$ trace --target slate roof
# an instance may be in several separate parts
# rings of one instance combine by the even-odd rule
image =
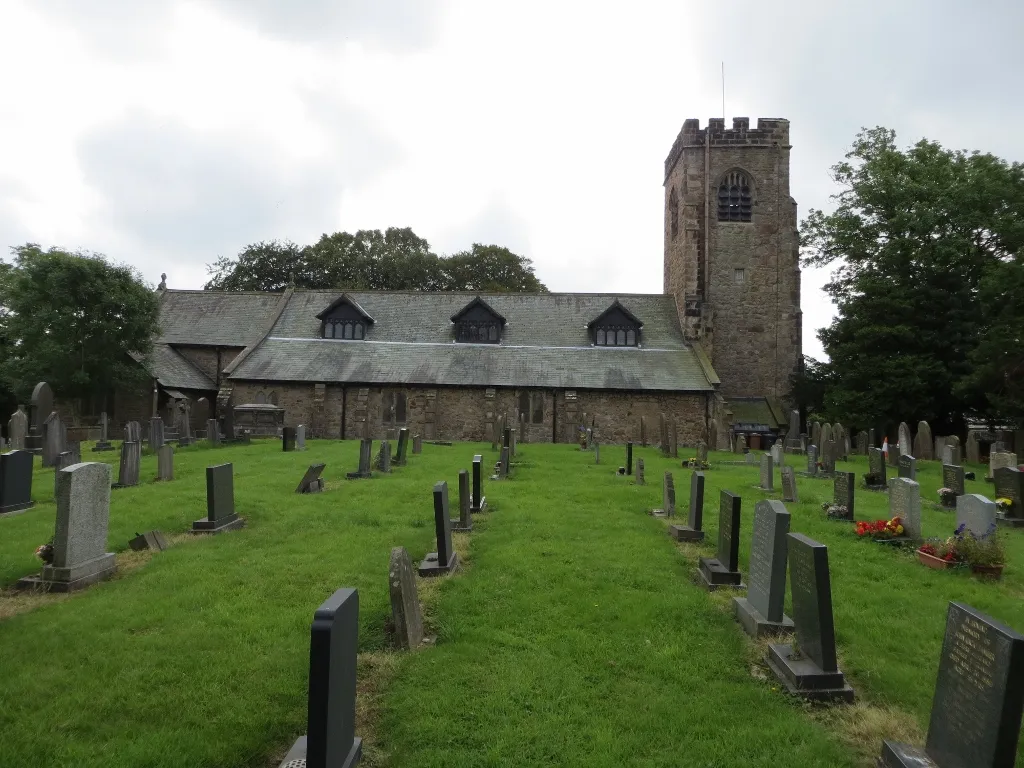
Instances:
[[[563,294],[480,294],[487,304],[507,319],[500,345],[454,343],[451,318],[477,294],[420,292],[348,292],[375,321],[362,342],[320,338],[319,312],[338,299],[341,292],[293,291],[266,338],[251,349],[229,371],[231,379],[466,386],[510,386],[591,389],[706,391],[714,389],[693,349],[682,338],[673,297],[658,295]],[[586,326],[616,299],[644,323],[641,348],[593,346]]]
[[[162,331],[158,342],[173,344],[245,347],[259,338],[260,333],[273,318],[282,299],[283,294],[264,292],[228,292],[164,290],[162,294],[160,320]]]
[[[134,355],[135,359],[143,363],[150,372],[164,388],[208,390],[217,390],[216,383],[167,344],[155,343],[148,359],[144,361]]]

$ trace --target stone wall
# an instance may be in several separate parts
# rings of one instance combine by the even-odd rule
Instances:
[[[704,130],[695,119],[686,121],[666,161],[664,290],[675,297],[686,337],[702,342],[722,383],[721,392],[726,396],[789,396],[790,378],[801,362],[800,279],[796,204],[789,194],[789,123],[783,120],[760,120],[756,129],[750,129],[747,118],[736,118],[727,130],[722,119],[712,119]],[[720,180],[731,170],[743,170],[752,184],[753,213],[751,222],[718,222],[717,217],[717,191]],[[679,214],[669,202],[674,192]],[[705,217],[705,191],[710,202]]]
[[[181,354],[184,358],[209,377],[218,387],[220,383],[220,374],[238,355],[242,351],[243,347],[220,347],[175,345],[174,349]]]

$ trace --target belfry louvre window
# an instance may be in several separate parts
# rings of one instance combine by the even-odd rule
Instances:
[[[752,197],[748,177],[741,171],[732,171],[723,178],[718,190],[718,221],[727,221],[750,222],[752,217]]]

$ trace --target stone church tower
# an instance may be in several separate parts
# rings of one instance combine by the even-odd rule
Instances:
[[[756,128],[750,128],[748,118],[735,118],[731,129],[726,129],[724,119],[714,117],[703,130],[696,119],[686,119],[665,162],[665,213],[664,292],[675,297],[685,338],[701,343],[721,381],[720,391],[726,398],[771,396],[788,401],[791,375],[802,365],[801,343],[800,277],[796,204],[789,191],[789,121],[760,118]]]

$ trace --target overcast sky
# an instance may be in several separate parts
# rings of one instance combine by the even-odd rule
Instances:
[[[684,119],[722,115],[721,62],[725,63],[726,115],[791,119],[792,191],[801,212],[830,205],[829,167],[840,159],[860,126],[888,125],[905,145],[925,136],[951,147],[987,150],[1010,160],[1024,160],[1024,2],[1020,0],[803,0],[777,3],[595,2],[445,0],[0,0],[0,246],[31,242],[100,252],[137,266],[154,285],[165,271],[171,288],[200,288],[206,279],[205,265],[252,242],[273,239],[312,243],[324,232],[409,225],[443,255],[479,242],[501,244],[532,259],[540,279],[553,291],[662,292],[662,163]],[[821,357],[815,329],[828,323],[833,308],[820,290],[825,274],[803,270],[804,352]]]

